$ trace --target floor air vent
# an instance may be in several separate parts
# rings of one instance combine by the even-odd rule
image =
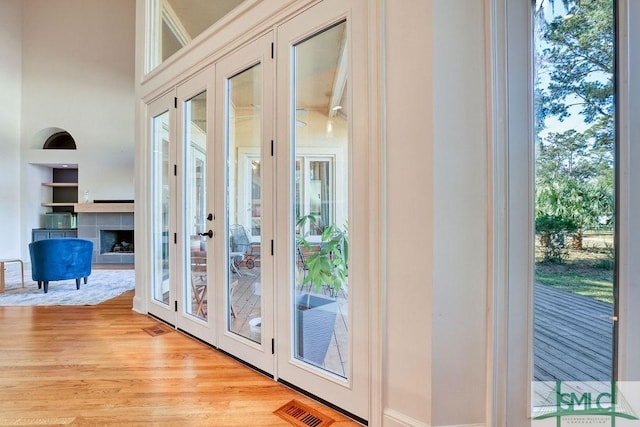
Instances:
[[[148,327],[142,329],[151,336],[153,337],[161,335],[167,333],[171,332],[173,329],[169,328],[169,327],[159,323],[158,324]]]
[[[302,427],[308,426],[313,427],[323,427],[328,426],[334,422],[334,420],[307,406],[296,400],[292,400],[274,412],[274,413],[295,426]]]

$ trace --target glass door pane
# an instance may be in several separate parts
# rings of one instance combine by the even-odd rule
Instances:
[[[166,111],[152,119],[152,180],[153,185],[151,194],[152,200],[152,222],[151,233],[152,237],[153,289],[153,300],[168,306],[170,302],[170,261],[169,257],[170,199],[170,160],[171,156],[170,149],[169,126],[170,113]]]
[[[249,191],[251,195],[250,209],[251,237],[253,239],[260,239],[261,231],[261,212],[262,206],[261,197],[261,166],[260,159],[251,159],[250,170],[251,175],[250,178],[250,189]]]
[[[296,117],[295,132],[293,138],[293,159],[291,176],[295,177],[294,197],[295,223],[293,263],[295,280],[291,288],[294,318],[293,338],[295,358],[344,378],[349,376],[348,318],[349,314],[348,271],[349,250],[348,223],[350,197],[348,189],[349,120],[345,106],[348,101],[345,89],[347,85],[346,23],[342,22],[295,45],[293,54],[295,89],[293,99]],[[310,159],[319,155],[339,158],[340,170],[334,171],[330,161]],[[339,174],[342,179],[338,183],[334,177]]]
[[[616,221],[615,200],[615,177],[614,18],[614,0],[602,0],[590,2],[535,2],[535,116],[536,122],[535,149],[535,241],[534,329],[533,348],[534,406],[544,406],[551,403],[544,400],[547,396],[581,390],[576,396],[588,392],[594,394],[611,391],[615,375],[615,293],[616,247],[614,229]]]
[[[189,236],[188,247],[185,251],[187,277],[184,278],[185,313],[207,320],[208,314],[207,234],[210,227],[210,221],[207,217],[207,93],[203,92],[184,102],[184,136],[185,186],[185,235]]]
[[[274,370],[273,281],[273,243],[274,191],[273,187],[274,159],[266,149],[273,139],[273,92],[274,66],[271,58],[273,34],[268,33],[230,55],[216,64],[216,124],[216,140],[221,143],[215,145],[215,191],[211,192],[219,225],[214,239],[216,290],[219,297],[216,307],[216,328],[219,348],[270,375]]]
[[[226,233],[228,253],[228,269],[226,290],[228,305],[228,331],[258,343],[262,343],[261,253],[261,241],[259,237],[262,227],[261,219],[262,197],[261,157],[262,143],[262,64],[257,64],[228,79],[225,104],[227,125],[226,145],[227,161],[227,193],[226,216],[228,220]],[[240,156],[245,152],[252,152],[252,157]],[[240,167],[243,163],[249,167]]]
[[[368,232],[377,221],[377,209],[372,207],[370,196],[376,184],[371,178],[372,154],[367,126],[368,104],[366,29],[367,3],[356,0],[324,0],[281,26],[278,31],[277,55],[277,105],[278,109],[276,155],[279,166],[276,178],[277,192],[276,245],[276,282],[278,287],[277,356],[278,377],[346,410],[364,420],[368,416],[369,388],[370,286],[376,282],[369,278],[376,258]]]

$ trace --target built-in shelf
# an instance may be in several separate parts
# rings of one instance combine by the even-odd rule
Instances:
[[[44,186],[48,187],[69,188],[76,188],[78,187],[78,183],[66,182],[43,182],[45,183],[40,183]]]
[[[75,212],[98,213],[121,212],[134,212],[134,203],[77,203],[73,205]]]
[[[51,169],[51,179],[41,183],[42,187],[52,189],[46,192],[46,198],[40,205],[49,209],[54,213],[69,212],[73,212],[74,204],[78,203],[78,168],[54,168]]]
[[[73,207],[74,205],[74,203],[73,202],[65,203],[57,203],[50,202],[46,203],[41,203],[41,206],[46,207]]]

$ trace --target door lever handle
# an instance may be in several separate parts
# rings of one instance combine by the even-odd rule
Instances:
[[[213,232],[212,230],[208,230],[208,232],[202,233],[197,233],[201,236],[206,236],[210,238],[214,237],[213,236]]]

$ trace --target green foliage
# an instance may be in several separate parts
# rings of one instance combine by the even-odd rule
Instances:
[[[615,264],[615,250],[612,244],[605,244],[604,249],[600,252],[604,254],[604,258],[599,259],[594,265],[595,268],[608,271],[613,271]]]
[[[308,270],[302,284],[310,283],[317,293],[323,285],[328,285],[334,295],[344,287],[347,283],[349,248],[347,227],[341,228],[335,224],[331,224],[324,229],[320,238],[319,249],[317,252],[313,252],[306,258],[306,262]],[[319,243],[310,242],[308,233],[296,235],[297,244],[310,251],[313,245],[317,245]],[[302,217],[297,221],[296,225],[300,230],[304,230],[306,224],[318,225],[317,218],[313,215],[307,215]]]
[[[613,217],[614,203],[612,188],[609,184],[597,182],[585,182],[572,177],[560,176],[553,180],[537,180],[536,187],[536,216],[548,215],[570,219],[574,224],[577,230],[583,230],[592,227],[596,227],[606,221],[610,221]]]
[[[580,2],[567,2],[567,14],[555,17],[550,23],[538,20],[544,45],[539,60],[544,70],[549,72],[550,82],[544,92],[543,105],[545,109],[545,116],[556,116],[562,120],[569,116],[571,107],[578,106],[585,122],[594,124],[603,116],[609,119],[599,124],[613,132],[614,93],[613,86],[614,53],[613,6],[612,0],[591,0]],[[544,13],[539,9],[538,14]]]
[[[536,217],[535,222],[535,226],[536,232],[539,236],[541,248],[543,253],[543,261],[550,263],[563,263],[566,256],[564,233],[571,233],[577,230],[575,222],[570,218],[559,216],[548,215],[544,214]]]
[[[564,232],[574,232],[577,228],[575,224],[571,219],[558,216],[544,215],[536,217],[535,223],[536,233],[541,234],[556,234]]]
[[[587,1],[569,0],[543,0],[536,11],[538,69],[535,95],[537,140],[536,147],[536,216],[558,217],[574,221],[577,237],[587,228],[610,224],[614,216],[614,72],[614,57],[613,4],[612,0],[591,0]],[[568,128],[558,132],[543,132],[550,119],[561,122],[578,116],[585,127],[580,129]],[[567,13],[550,14],[555,17],[547,21],[545,10],[548,6],[558,13],[562,7]]]

